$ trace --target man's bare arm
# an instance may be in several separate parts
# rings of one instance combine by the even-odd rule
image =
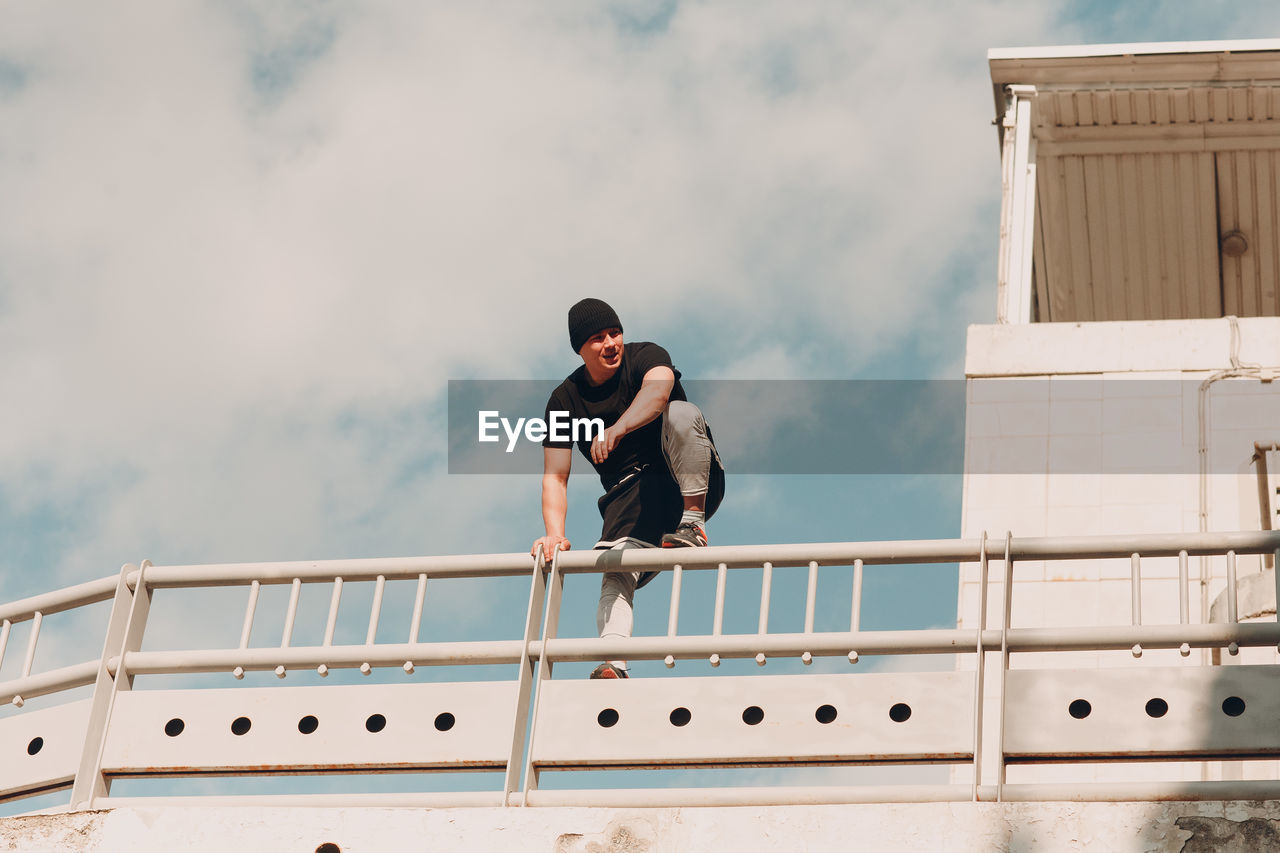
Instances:
[[[543,546],[543,552],[549,560],[555,550],[568,550],[572,545],[564,535],[567,515],[567,484],[571,469],[572,449],[544,447],[544,472],[542,481],[541,506],[546,535],[536,539],[531,547],[531,554],[536,554],[539,545]]]
[[[618,420],[592,443],[591,452],[593,461],[598,464],[605,460],[625,435],[650,423],[661,414],[666,407],[675,381],[674,371],[668,366],[656,366],[646,372],[642,380],[641,388],[631,404]]]

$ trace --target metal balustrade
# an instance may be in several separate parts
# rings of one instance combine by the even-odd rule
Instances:
[[[1011,764],[1153,760],[1200,761],[1280,757],[1280,666],[1197,667],[1189,652],[1280,644],[1280,623],[1239,623],[1235,597],[1236,555],[1280,554],[1280,531],[1251,533],[868,542],[556,553],[550,563],[521,554],[194,566],[128,565],[112,576],[0,606],[0,665],[5,660],[13,625],[31,623],[19,677],[0,684],[0,701],[22,709],[28,700],[93,685],[90,697],[14,712],[0,721],[0,799],[71,787],[71,805],[82,809],[166,799],[110,796],[111,779],[135,777],[432,771],[500,772],[501,788],[490,791],[184,798],[183,802],[426,805],[663,805],[965,800],[1219,798],[1280,796],[1280,780],[1122,784],[1007,784]],[[967,784],[554,790],[540,786],[543,774],[568,770],[885,764],[969,765],[974,780]],[[1117,560],[1130,562],[1130,625],[1013,628],[1014,566],[1020,561]],[[861,628],[864,568],[929,563],[977,565],[981,628],[870,631]],[[647,569],[671,572],[667,635],[609,639],[558,637],[566,576]],[[518,639],[420,642],[430,580],[528,578],[524,630]],[[240,587],[246,602],[238,643],[230,648],[143,650],[142,641],[156,590]],[[133,689],[136,676],[264,672],[359,670],[513,665],[516,676],[490,680]],[[44,616],[112,601],[101,657],[45,671],[32,671]],[[863,672],[732,675],[714,670],[725,660],[844,659],[943,653],[973,666],[941,672]],[[1114,669],[1010,668],[1011,657],[1023,653],[1122,650],[1136,657],[1155,649],[1178,649],[1185,666]],[[603,681],[552,679],[556,663],[618,659],[704,664],[706,675]],[[1217,624],[1190,623],[1191,557],[1225,557],[1229,621]],[[1179,622],[1149,625],[1142,617],[1143,560],[1178,559]],[[769,632],[774,569],[807,568],[802,632]],[[755,634],[724,633],[729,573],[760,572],[759,618]],[[683,582],[690,571],[716,573],[710,634],[678,634]],[[815,631],[820,567],[849,572],[848,630]],[[377,642],[387,581],[409,581],[415,590],[404,642]],[[301,589],[309,583],[332,587],[322,642],[294,644]],[[343,593],[353,584],[374,586],[363,643],[334,642]],[[279,646],[250,647],[264,585],[289,589]],[[997,625],[990,626],[986,607],[993,583],[1002,587]]]

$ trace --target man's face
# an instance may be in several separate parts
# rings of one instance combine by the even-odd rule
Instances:
[[[620,367],[623,350],[623,334],[621,328],[613,327],[596,333],[589,338],[579,352],[590,373],[594,376],[609,376]]]

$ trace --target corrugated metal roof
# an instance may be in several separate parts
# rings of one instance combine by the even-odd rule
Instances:
[[[1069,155],[1040,157],[1037,172],[1039,250],[1035,271],[1040,321],[1069,321],[1197,318],[1220,316],[1213,154],[1202,153]]]
[[[1280,316],[1280,306],[1277,302],[1277,279],[1280,269],[1277,200],[1280,195],[1280,150],[1246,150],[1217,153],[1219,229],[1224,233],[1239,232],[1247,241],[1247,250],[1241,255],[1222,254],[1221,263],[1223,313],[1243,316]]]
[[[1036,122],[1039,127],[1180,126],[1266,121],[1280,118],[1280,85],[1221,84],[1190,87],[1089,88],[1044,89],[1037,97]]]
[[[991,52],[992,75],[1003,111],[1005,84],[1034,84],[1033,134],[1036,142],[1035,318],[1042,322],[1280,315],[1280,40],[1053,48]],[[1233,251],[1223,253],[1223,238],[1237,233],[1244,241],[1233,238]]]

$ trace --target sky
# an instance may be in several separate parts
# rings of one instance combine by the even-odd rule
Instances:
[[[626,0],[596,3],[0,3],[0,453],[0,599],[9,600],[114,573],[125,563],[177,564],[524,551],[541,531],[537,476],[448,475],[445,428],[448,379],[559,380],[578,363],[566,345],[565,310],[584,295],[610,301],[632,339],[662,342],[686,377],[702,379],[962,379],[965,326],[994,321],[1000,166],[985,50],[1008,46],[1263,37],[1280,31],[1280,9],[1267,2],[690,2]],[[712,544],[954,537],[960,532],[958,476],[749,476],[730,473],[726,503],[709,527]],[[868,593],[887,627],[954,625],[955,568],[879,576]],[[579,548],[596,539],[598,481],[576,460],[568,534]],[[590,633],[590,592],[582,593],[574,630]],[[498,617],[498,603],[469,599],[475,621]]]

